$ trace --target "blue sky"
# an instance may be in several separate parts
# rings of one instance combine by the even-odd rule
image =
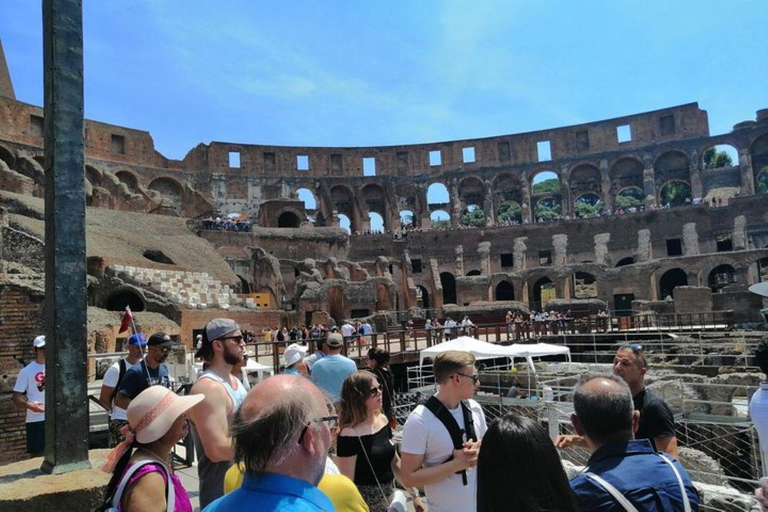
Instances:
[[[768,107],[768,38],[765,32],[768,4],[765,0],[712,1],[497,1],[281,2],[244,1],[89,0],[84,1],[86,96],[86,117],[152,132],[157,149],[169,158],[181,158],[196,144],[213,140],[260,144],[315,146],[366,146],[415,143],[516,133],[603,119],[697,101],[708,111],[712,134],[728,132],[736,122],[754,118],[755,109]],[[7,0],[0,2],[0,31],[18,99],[42,106],[42,64],[41,1]]]

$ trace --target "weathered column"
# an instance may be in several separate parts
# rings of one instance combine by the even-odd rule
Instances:
[[[699,244],[699,239],[696,227],[696,223],[686,223],[683,227],[683,234],[682,238],[683,254],[685,256],[695,256],[700,253]]]
[[[44,71],[45,83],[44,107],[45,175],[45,276],[46,286],[45,307],[47,350],[46,381],[46,443],[42,470],[49,473],[62,473],[90,467],[88,449],[87,350],[87,321],[84,156],[82,3],[78,0],[43,0]]]
[[[638,243],[635,261],[638,262],[644,262],[653,259],[651,236],[650,230],[646,229],[642,229],[637,232],[638,238]]]
[[[554,251],[553,258],[553,266],[565,266],[567,263],[567,252],[568,236],[565,234],[556,234],[552,236],[552,243]]]
[[[689,170],[692,193],[693,197],[703,197],[703,185],[701,171],[701,159],[697,151],[694,149],[690,157]]]
[[[495,221],[495,210],[494,206],[492,185],[490,181],[484,181],[485,189],[484,203],[483,206],[485,217],[486,222],[486,226],[490,226],[494,225]]]
[[[571,194],[569,174],[568,174],[566,166],[561,169],[560,180],[561,187],[560,188],[562,207],[562,215],[568,215],[571,219],[573,216],[573,205],[575,198],[573,198]]]
[[[748,249],[747,222],[745,215],[740,215],[734,218],[734,225],[732,234],[733,250],[743,250]]]
[[[459,197],[458,190],[458,186],[455,180],[450,181],[450,199],[449,197],[451,208],[451,226],[454,228],[458,228],[460,225],[460,221],[462,213],[461,201]]]
[[[657,204],[656,193],[655,176],[652,159],[648,157],[644,159],[643,184],[645,199],[645,207],[648,208],[655,206]]]
[[[527,237],[519,237],[514,240],[513,249],[513,270],[516,272],[520,271],[525,270],[526,266],[526,252],[527,248],[526,243]]]
[[[611,184],[610,169],[607,160],[602,159],[599,163],[601,178],[601,198],[605,211],[613,211],[613,197],[611,191]]]
[[[611,237],[610,233],[601,233],[594,235],[595,259],[595,263],[612,266],[612,261],[610,261],[610,253],[608,249],[608,243]]]
[[[528,223],[532,222],[532,214],[533,206],[531,203],[531,186],[527,176],[527,173],[523,173],[521,177],[522,191],[522,196],[521,213],[523,221]]]
[[[490,253],[491,243],[487,241],[481,242],[478,245],[477,251],[480,256],[481,275],[490,275],[491,271],[490,266]]]
[[[454,272],[456,277],[464,276],[464,267],[463,248],[462,244],[455,247],[455,259]]]
[[[739,149],[739,163],[741,179],[741,195],[753,195],[755,192],[755,187],[752,160],[748,148]]]

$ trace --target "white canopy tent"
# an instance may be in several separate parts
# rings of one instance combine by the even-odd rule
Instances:
[[[568,361],[571,361],[570,348],[563,346],[543,343],[531,344],[515,344],[508,346],[504,346],[481,341],[470,337],[464,336],[432,346],[420,352],[420,366],[422,366],[425,358],[433,358],[440,353],[449,350],[456,350],[470,352],[479,360],[506,357],[513,362],[515,358],[526,359],[531,370],[535,372],[532,358],[553,355],[565,355]]]

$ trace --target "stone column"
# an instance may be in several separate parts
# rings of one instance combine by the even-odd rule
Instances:
[[[522,196],[521,213],[523,221],[527,221],[528,223],[532,223],[532,218],[533,206],[531,203],[531,186],[527,176],[527,173],[523,173],[521,177],[522,191]]]
[[[703,188],[701,162],[698,152],[695,149],[692,153],[690,158],[689,169],[692,193],[693,197],[703,197]]]
[[[637,262],[644,262],[653,259],[651,236],[650,230],[646,229],[637,231],[638,239],[638,243],[635,260]]]
[[[699,239],[695,223],[686,223],[683,227],[683,235],[682,239],[683,253],[684,256],[695,256],[700,253],[699,244]]]
[[[449,193],[450,192],[451,218],[451,226],[454,228],[458,228],[460,224],[460,220],[462,212],[461,203],[458,192],[458,186],[455,180],[452,180],[450,183]]]
[[[653,163],[651,157],[647,157],[643,159],[645,167],[643,173],[643,185],[645,197],[645,208],[651,208],[657,204],[655,177],[655,173],[653,167]]]
[[[575,199],[571,195],[570,182],[568,170],[567,166],[562,166],[559,175],[562,215],[568,215],[571,219],[573,216],[573,203]]]
[[[526,243],[527,237],[519,237],[514,240],[513,249],[513,271],[518,272],[526,269],[526,252],[527,248]]]
[[[610,233],[601,233],[594,236],[595,258],[595,263],[612,266],[612,261],[610,261],[610,253],[608,249],[608,243],[611,237]]]
[[[43,0],[44,74],[45,87],[44,102],[45,194],[45,325],[47,358],[46,375],[45,451],[42,471],[49,473],[64,473],[90,467],[88,447],[87,346],[86,239],[85,223],[84,126],[82,1],[78,0]]]
[[[743,250],[748,249],[747,222],[745,215],[740,215],[734,218],[734,225],[732,234],[733,250]]]
[[[455,264],[454,268],[455,272],[455,277],[464,276],[464,259],[463,254],[464,250],[462,245],[457,245],[455,248]]]
[[[567,252],[568,236],[565,234],[556,234],[552,236],[553,253],[553,266],[565,266],[567,263]]]
[[[610,169],[607,160],[602,159],[599,163],[601,178],[601,197],[605,210],[609,211],[613,211],[613,196],[611,192],[611,184]]]
[[[485,194],[483,207],[486,221],[486,226],[490,226],[494,225],[495,221],[495,211],[494,206],[492,185],[490,181],[484,181],[485,189]]]
[[[477,251],[480,256],[481,263],[480,263],[482,275],[490,275],[491,271],[490,266],[490,253],[491,243],[486,241],[484,242],[480,242],[478,245]]]
[[[741,195],[751,195],[755,194],[755,187],[753,169],[751,156],[748,149],[744,148],[739,150],[739,163],[741,178]]]

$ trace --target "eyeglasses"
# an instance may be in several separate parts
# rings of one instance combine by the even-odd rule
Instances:
[[[298,439],[298,444],[302,444],[305,434],[311,423],[316,423],[327,422],[328,428],[332,430],[338,425],[338,415],[331,415],[311,420],[308,424],[305,425]]]
[[[382,390],[382,386],[376,386],[378,387],[374,387],[370,388],[369,392],[369,396],[371,397],[376,396],[382,393],[383,389]]]
[[[238,344],[244,340],[244,336],[242,335],[238,335],[240,336],[224,337],[218,339],[221,340],[233,340]]]
[[[479,382],[479,374],[468,375],[461,373],[457,372],[455,375],[470,378],[475,384]]]

